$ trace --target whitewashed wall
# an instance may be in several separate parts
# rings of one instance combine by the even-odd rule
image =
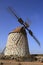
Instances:
[[[18,32],[14,33],[16,32],[12,33],[11,32],[8,36],[8,38],[5,51],[4,54],[7,55],[12,55],[20,57],[28,56],[30,54],[29,51],[28,45],[27,36],[23,34],[20,32],[16,33]]]

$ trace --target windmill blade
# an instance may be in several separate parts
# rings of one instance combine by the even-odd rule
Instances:
[[[15,11],[12,11],[14,10],[10,7],[8,7],[8,10],[17,18],[19,23],[22,24],[24,24],[24,21],[16,15]]]
[[[15,10],[13,11],[14,10],[10,7],[8,7],[8,10],[18,19],[20,18],[16,15]]]
[[[28,17],[26,20],[26,23],[30,26],[32,22],[31,21]]]
[[[29,24],[26,22],[25,22],[20,18],[16,15],[15,10],[13,11],[14,10],[10,7],[8,7],[8,9],[18,20],[18,22],[26,27],[29,27]]]
[[[38,44],[40,47],[40,43],[36,37],[34,36],[32,31],[27,28],[27,29],[29,32],[29,34],[34,38],[32,39],[36,39],[35,40]]]
[[[37,38],[33,35],[33,37],[40,47],[40,43]]]

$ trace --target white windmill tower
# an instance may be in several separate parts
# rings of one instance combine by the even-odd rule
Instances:
[[[25,57],[29,55],[30,55],[29,50],[28,43],[26,29],[28,31],[30,35],[34,38],[39,45],[41,44],[39,42],[33,34],[33,33],[29,28],[28,30],[29,25],[16,15],[14,11],[13,13],[13,10],[9,7],[9,9],[13,14],[13,15],[17,17],[15,18],[17,18],[19,23],[23,25],[23,27],[19,27],[14,30],[13,31],[9,33],[7,42],[6,47],[4,54],[5,55],[9,55],[7,56],[13,55],[19,57]]]
[[[27,55],[31,54],[29,52],[28,44],[26,31],[25,31],[24,27],[19,27],[17,28],[11,32],[9,33],[7,42],[5,51],[5,55],[10,55],[8,56],[13,55],[19,57],[29,56]]]

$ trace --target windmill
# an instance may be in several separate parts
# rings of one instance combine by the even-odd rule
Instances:
[[[34,35],[33,33],[29,28],[29,24],[28,23],[23,21],[21,17],[20,19],[16,14],[11,7],[8,7],[9,11],[18,19],[18,21],[22,26],[23,27],[19,27],[11,32],[9,34],[6,47],[4,54],[7,55],[13,55],[14,53],[14,57],[16,55],[18,57],[24,57],[30,55],[28,44],[27,39],[27,34],[26,29],[28,32],[38,44],[40,47],[40,43]]]

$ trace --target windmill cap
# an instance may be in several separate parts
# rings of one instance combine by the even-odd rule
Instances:
[[[15,29],[11,32],[8,34],[13,33],[21,33],[26,34],[26,31],[24,27],[19,27]]]

